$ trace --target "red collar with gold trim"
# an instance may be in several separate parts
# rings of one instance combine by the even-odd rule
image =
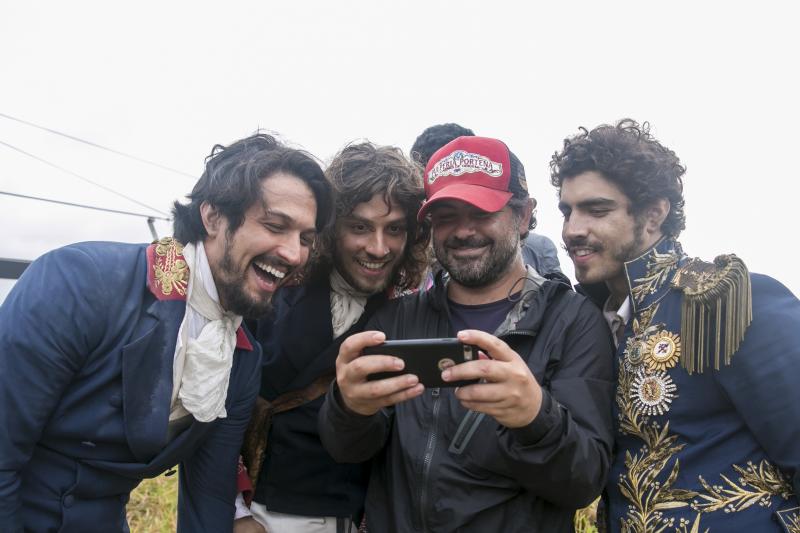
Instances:
[[[165,237],[148,246],[146,251],[147,263],[147,285],[152,294],[159,300],[177,300],[186,301],[189,276],[189,268],[182,254],[183,250],[182,244],[170,237]],[[241,326],[237,331],[237,341],[236,348],[252,351],[253,347]]]

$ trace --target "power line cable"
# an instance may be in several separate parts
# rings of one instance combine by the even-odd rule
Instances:
[[[140,217],[166,221],[171,221],[170,218],[161,217],[145,214],[133,212],[112,209],[69,202],[58,200],[26,195],[4,191],[0,191],[0,195],[4,195],[21,198],[41,201],[64,205],[113,213]]]
[[[166,166],[156,162],[101,145],[94,142],[36,124],[27,121],[4,113],[0,113],[0,117],[14,121],[63,137],[100,149],[143,163],[171,172],[185,176],[197,180],[197,176]]]
[[[42,158],[21,149],[4,141],[0,140],[0,144],[34,159],[47,165],[62,171],[100,188],[125,199],[138,205],[154,211],[163,215],[168,216],[168,214],[156,208],[146,204],[126,195],[83,176]]]

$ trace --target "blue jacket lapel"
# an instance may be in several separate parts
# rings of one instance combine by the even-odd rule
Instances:
[[[148,309],[147,315],[141,319],[133,336],[134,341],[122,348],[122,373],[123,409],[126,437],[132,452],[138,461],[146,463],[163,449],[166,444],[172,386],[173,362],[178,330],[185,311],[185,302],[178,300],[155,300]]]

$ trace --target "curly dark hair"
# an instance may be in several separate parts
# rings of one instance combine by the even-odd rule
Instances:
[[[208,236],[199,211],[203,201],[211,204],[228,220],[228,230],[231,234],[242,225],[246,211],[262,198],[261,186],[264,179],[278,172],[284,172],[298,177],[311,189],[315,197],[317,209],[315,225],[318,233],[331,223],[333,203],[331,185],[327,180],[321,167],[311,155],[303,151],[287,147],[270,135],[258,133],[227,146],[215,145],[206,160],[206,169],[188,196],[190,201],[187,205],[176,201],[173,205],[173,237],[185,244],[199,241]]]
[[[335,156],[326,170],[326,174],[335,191],[335,219],[349,215],[358,204],[369,201],[375,194],[382,194],[388,206],[393,203],[404,209],[406,216],[407,240],[403,256],[394,278],[389,285],[401,290],[418,287],[429,264],[429,250],[430,230],[427,222],[421,224],[417,222],[416,216],[424,198],[422,183],[422,169],[405,157],[399,148],[388,146],[378,146],[370,142],[350,143]],[[309,276],[313,278],[329,274],[332,267],[336,240],[335,223],[322,232],[315,254],[315,261]]]
[[[574,177],[586,171],[597,171],[621,189],[631,202],[631,210],[634,215],[640,214],[657,200],[665,198],[670,201],[670,212],[661,227],[662,234],[676,238],[685,227],[685,220],[682,176],[687,172],[674,152],[663,145],[650,134],[649,122],[640,123],[626,117],[613,125],[601,125],[589,131],[581,126],[579,135],[565,139],[563,151],[554,154],[550,163],[551,183],[560,190],[564,180]]]
[[[440,148],[451,141],[459,137],[466,136],[475,136],[475,133],[470,129],[455,123],[445,123],[428,127],[417,137],[411,149],[411,159],[425,168],[431,156]]]

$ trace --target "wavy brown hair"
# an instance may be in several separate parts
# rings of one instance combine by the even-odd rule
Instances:
[[[655,139],[649,132],[649,122],[640,124],[631,119],[622,119],[614,125],[601,125],[589,131],[582,127],[579,135],[565,139],[563,151],[554,153],[550,164],[552,184],[560,190],[564,180],[588,171],[596,171],[620,188],[630,201],[633,214],[639,214],[659,199],[666,198],[670,203],[670,212],[661,227],[662,234],[676,238],[685,227],[685,216],[682,178],[686,170],[675,153]]]
[[[422,169],[405,157],[400,149],[392,146],[379,146],[369,142],[350,143],[335,156],[325,172],[335,191],[335,220],[350,214],[358,204],[369,201],[375,194],[381,194],[387,205],[397,205],[406,212],[407,242],[396,273],[389,285],[401,291],[418,287],[429,264],[430,256],[429,251],[430,231],[428,223],[417,223],[416,215],[424,199],[424,190],[422,184]],[[335,223],[326,228],[320,235],[315,252],[314,263],[309,273],[309,277],[327,276],[332,268],[336,239]]]

